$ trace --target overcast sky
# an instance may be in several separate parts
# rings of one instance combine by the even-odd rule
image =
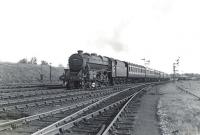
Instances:
[[[80,49],[86,52],[92,53],[94,52],[103,56],[107,56],[139,64],[143,64],[142,58],[150,59],[150,67],[169,73],[172,73],[172,64],[180,55],[180,64],[179,69],[180,73],[191,72],[195,72],[200,73],[200,46],[200,0],[110,0],[67,0],[63,1],[39,0],[12,0],[1,0],[0,5],[0,61],[16,62],[23,58],[29,59],[34,56],[41,60],[45,60],[52,63],[56,66],[59,64],[67,65],[67,60],[70,55]]]

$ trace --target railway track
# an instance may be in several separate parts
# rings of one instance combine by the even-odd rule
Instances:
[[[131,90],[130,89],[107,99],[106,101],[102,102],[96,106],[92,107],[89,109],[84,111],[84,113],[79,113],[78,116],[69,116],[64,119],[53,124],[47,127],[32,134],[33,135],[57,135],[61,134],[72,135],[95,135],[108,134],[115,121],[121,117],[121,113],[125,110],[125,108],[129,103],[131,101],[144,90],[144,86],[142,87],[138,87]]]
[[[7,114],[7,117],[22,117],[30,114],[34,114],[36,112],[47,111],[45,108],[53,108],[53,105],[56,109],[57,108],[61,106],[65,106],[73,104],[98,97],[108,95],[117,91],[119,90],[100,90],[95,92],[94,91],[82,93],[78,94],[80,93],[73,94],[75,93],[64,93],[59,95],[55,94],[53,96],[44,98],[40,96],[41,97],[25,98],[27,99],[10,100],[14,102],[11,102],[7,101],[1,102],[1,113]]]
[[[100,88],[93,90],[74,89],[70,90],[62,89],[53,89],[52,91],[52,88],[41,87],[35,88],[36,87],[32,88],[25,88],[9,89],[0,89],[0,100],[11,99],[23,98],[28,97],[34,96],[47,95],[55,94],[68,93],[76,93],[74,92],[80,93],[89,92],[99,90],[108,89],[112,89],[123,88],[121,87],[123,86],[113,86],[115,87],[111,86],[113,87]],[[123,87],[128,87],[131,85],[126,85],[124,86]]]
[[[35,83],[31,84],[27,83],[28,84],[24,83],[18,83],[14,84],[10,84],[0,85],[0,89],[9,89],[24,88],[35,88],[33,87],[37,88],[42,87],[57,88],[62,87],[62,84],[56,83],[47,83],[45,84],[41,83],[37,83],[33,84]]]
[[[25,104],[32,102],[40,101],[41,100],[45,101],[46,100],[50,100],[55,98],[59,98],[61,99],[67,97],[65,96],[70,96],[87,95],[104,91],[109,91],[116,90],[122,88],[121,86],[116,86],[118,87],[113,87],[96,90],[87,90],[87,91],[80,89],[71,90],[59,89],[52,89],[54,90],[48,89],[32,89],[24,90],[24,89],[16,91],[5,91],[0,93],[0,107],[8,106],[19,105],[24,103]],[[126,86],[122,86],[125,87],[131,87],[128,85]]]
[[[131,96],[127,101],[121,108],[110,121],[108,125],[103,129],[105,130],[101,130],[97,133],[99,134],[104,135],[114,134],[121,135],[127,134],[125,135],[132,135],[134,132],[134,128],[135,114],[137,113],[137,109],[140,104],[139,101],[141,99],[137,99],[140,98],[142,96],[145,91],[141,90]]]
[[[19,134],[23,133],[19,130],[25,130],[23,125],[29,123],[28,125],[29,127],[32,126],[31,128],[34,128],[34,124],[38,124],[36,125],[40,127],[40,128],[46,126],[44,125],[48,125],[52,119],[54,120],[58,120],[65,117],[65,116],[73,113],[84,107],[93,103],[99,100],[98,99],[97,97],[96,99],[88,100],[84,102],[78,103],[77,104],[65,107],[64,107],[50,111],[26,117],[15,120],[1,124],[0,125],[0,129],[1,131],[7,129],[16,129],[17,131],[13,130]],[[30,133],[28,132],[24,132],[28,134]],[[0,132],[0,134],[2,133],[4,132]],[[20,127],[21,126],[23,127]]]
[[[14,94],[12,95],[15,95],[15,98],[12,96],[8,98],[1,99],[0,106],[0,117],[3,117],[3,119],[7,119],[9,118],[14,119],[24,117],[30,115],[32,115],[39,112],[44,112],[49,110],[49,108],[53,108],[54,109],[62,107],[60,106],[65,106],[70,105],[74,103],[82,102],[86,100],[95,98],[99,96],[102,96],[111,94],[120,90],[121,88],[130,87],[130,85],[126,85],[124,86],[117,86],[104,89],[85,91],[84,91],[80,89],[73,90],[55,89],[50,91],[48,90],[44,90],[43,94],[39,95],[37,95],[27,92],[29,93],[24,92],[25,96],[17,96]],[[33,92],[37,93],[41,92],[35,91]],[[26,96],[29,95],[29,94],[34,96]],[[44,93],[47,92],[48,91],[48,93]]]
[[[93,99],[85,101],[85,104],[81,104],[81,103],[77,106],[75,106],[70,109],[66,107],[64,110],[63,107],[60,111],[59,109],[53,111],[40,114],[23,118],[23,120],[21,119],[1,124],[0,129],[3,130],[1,133],[5,133],[16,134],[16,135],[21,134],[30,134],[36,132],[35,134],[37,134],[37,132],[36,131],[41,129],[42,128],[47,126],[50,125],[50,129],[57,127],[54,125],[62,125],[65,123],[72,122],[73,119],[75,119],[83,117],[95,111],[97,111],[113,104],[116,102],[123,103],[120,100],[127,98],[127,96],[131,96],[130,95],[131,90],[133,93],[133,89],[138,89],[145,86],[146,85],[142,85],[140,86],[135,86],[135,88],[129,88],[122,91],[119,91],[108,96],[108,95],[103,97],[103,96],[98,99]],[[43,128],[45,129],[41,130],[42,132],[48,130],[48,128]]]

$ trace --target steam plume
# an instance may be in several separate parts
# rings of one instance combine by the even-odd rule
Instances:
[[[97,46],[98,44],[98,47],[102,47],[109,46],[116,52],[120,52],[125,51],[127,50],[126,45],[120,41],[120,39],[122,32],[128,24],[130,22],[125,22],[127,23],[121,23],[121,25],[120,25],[116,28],[114,29],[113,36],[111,38],[105,37],[103,37],[99,38],[98,42]]]

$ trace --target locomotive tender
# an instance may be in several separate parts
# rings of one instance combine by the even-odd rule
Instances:
[[[59,79],[63,80],[63,81],[67,88],[85,88],[106,86],[111,85],[123,83],[132,83],[136,82],[153,81],[161,81],[170,79],[168,74],[139,65],[107,57],[103,57],[94,53],[91,54],[87,53],[83,53],[83,51],[79,50],[78,53],[72,54],[69,58],[69,69],[65,69],[64,75]]]

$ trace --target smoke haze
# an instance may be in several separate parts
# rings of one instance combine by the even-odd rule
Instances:
[[[127,45],[121,41],[121,36],[123,32],[124,29],[130,24],[131,20],[129,20],[125,22],[121,22],[116,28],[114,28],[112,36],[108,37],[104,37],[104,36],[101,37],[97,40],[98,44],[97,42],[97,47],[104,47],[108,46],[112,48],[114,50],[112,51],[118,52],[122,52],[127,51]]]

